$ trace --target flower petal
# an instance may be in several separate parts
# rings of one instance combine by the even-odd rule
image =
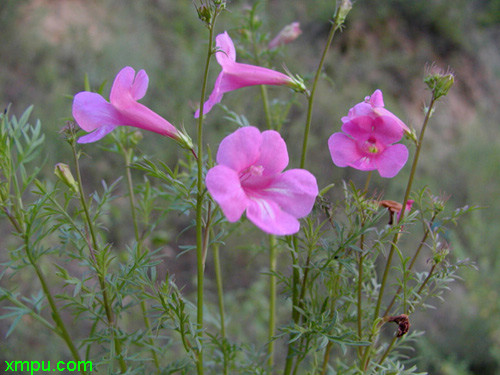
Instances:
[[[278,235],[290,235],[299,231],[300,227],[299,221],[292,215],[284,211],[274,202],[265,198],[253,197],[249,199],[249,204],[246,213],[249,220],[266,233]]]
[[[345,167],[350,165],[354,161],[359,159],[363,157],[358,148],[355,141],[342,133],[335,133],[330,136],[328,141],[328,145],[332,160],[335,165],[339,167]]]
[[[316,179],[309,171],[302,169],[291,169],[277,176],[268,187],[264,188],[260,193],[268,200],[272,200],[278,204],[282,210],[297,218],[300,218],[308,215],[312,209],[318,194],[318,188]]]
[[[277,131],[270,130],[262,132],[262,140],[260,148],[260,155],[255,164],[263,167],[263,176],[270,176],[281,172],[285,169],[289,162],[289,158],[286,143]]]
[[[375,107],[384,107],[383,95],[381,90],[379,89],[378,89],[374,91],[374,92],[370,97],[370,104]]]
[[[148,76],[145,70],[140,70],[135,77],[135,78],[131,87],[131,94],[134,100],[139,100],[143,98],[147,91],[149,80]]]
[[[397,144],[388,147],[378,156],[376,160],[377,168],[381,177],[391,178],[398,174],[398,173],[406,163],[409,154],[408,150],[405,145],[401,144]]]
[[[118,126],[114,125],[103,125],[92,132],[79,138],[76,142],[82,144],[87,143],[91,143],[97,141],[101,139],[116,128]]]
[[[129,66],[125,66],[117,75],[113,83],[110,94],[110,100],[111,104],[116,105],[124,101],[124,97],[127,97],[128,101],[134,99],[132,92],[132,87],[134,82],[135,74],[135,70]],[[137,90],[138,92],[141,90]]]
[[[212,197],[220,206],[228,221],[233,222],[238,221],[249,203],[249,201],[241,186],[237,172],[223,165],[219,165],[210,169],[207,173],[205,182],[208,190]]]
[[[222,140],[218,150],[216,159],[218,164],[224,165],[232,169],[238,173],[253,165],[257,159],[258,159],[262,142],[262,136],[258,128],[249,126],[240,128]]]
[[[88,132],[95,130],[104,125],[121,125],[121,117],[118,111],[100,95],[96,93],[86,92],[79,92],[74,98],[72,109],[73,116],[80,127],[84,130]]]
[[[292,85],[293,83],[290,77],[280,72],[260,66],[240,63],[234,63],[223,66],[224,77],[221,81],[221,90],[224,92],[229,92],[244,87],[258,85],[274,85],[283,86]]]
[[[224,33],[217,35],[216,40],[216,47],[219,51],[216,54],[216,58],[219,64],[224,67],[224,65],[232,63],[236,61],[236,51],[234,45],[226,30]]]
[[[404,129],[395,121],[393,117],[385,116],[381,116],[373,119],[373,134],[377,140],[379,142],[385,145],[388,145],[400,141],[404,134]]]
[[[374,127],[374,119],[369,116],[356,116],[351,119],[343,124],[341,128],[343,132],[349,135],[355,139],[367,139],[373,131]]]

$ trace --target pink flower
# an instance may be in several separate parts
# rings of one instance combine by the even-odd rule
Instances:
[[[335,165],[342,167],[349,166],[364,171],[377,170],[381,176],[389,178],[395,176],[405,164],[408,158],[408,149],[402,144],[393,144],[402,138],[404,130],[391,116],[381,116],[373,117],[366,115],[362,116],[353,116],[353,118],[343,124],[342,129],[343,133],[335,133],[328,139],[328,144],[332,159]]]
[[[273,49],[281,45],[290,43],[296,39],[301,35],[302,31],[301,31],[299,22],[293,22],[282,29],[277,35],[268,45],[268,49]]]
[[[366,96],[364,102],[359,103],[349,110],[348,115],[342,118],[343,123],[347,122],[358,116],[369,116],[375,118],[381,116],[386,116],[390,117],[397,122],[398,125],[406,132],[411,133],[410,129],[396,116],[391,112],[384,108],[383,96],[382,91],[377,89],[371,96]]]
[[[206,177],[206,184],[208,191],[221,208],[228,221],[235,222],[240,219],[245,210],[248,219],[265,232],[278,235],[287,235],[295,233],[299,230],[300,225],[297,219],[308,215],[312,209],[318,190],[316,179],[310,172],[302,169],[294,169],[283,172],[289,161],[286,145],[278,132],[270,130],[261,133],[256,127],[242,127],[222,140],[217,153],[217,165],[209,170]]]
[[[182,137],[178,130],[171,124],[160,116],[145,106],[136,101],[144,97],[148,86],[148,76],[144,70],[140,70],[136,75],[134,69],[130,67],[124,67],[117,75],[112,86],[110,96],[110,102],[106,101],[101,95],[91,92],[80,92],[74,97],[73,106],[73,116],[80,127],[84,130],[91,133],[79,138],[77,143],[87,143],[94,142],[104,137],[118,126],[131,126],[150,131],[181,141]]]
[[[236,62],[236,51],[233,43],[226,31],[216,37],[216,47],[217,49],[216,56],[218,63],[222,66],[222,71],[217,77],[214,88],[208,100],[204,103],[203,114],[207,114],[211,110],[213,106],[221,101],[224,93],[244,87],[256,85],[285,85],[293,88],[297,88],[298,83],[290,77],[282,73],[263,67]],[[195,114],[195,118],[199,118],[199,108]]]

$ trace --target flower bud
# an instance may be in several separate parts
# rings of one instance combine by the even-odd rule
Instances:
[[[334,19],[335,17],[335,24],[338,26],[342,25],[345,21],[345,19],[352,8],[352,2],[349,0],[340,0],[340,5],[339,3]]]
[[[454,74],[450,71],[444,72],[439,70],[436,72],[431,72],[424,78],[424,82],[429,88],[433,93],[436,100],[443,96],[447,95],[448,92],[454,82]],[[430,68],[433,70],[433,67]]]
[[[281,45],[287,44],[293,41],[299,37],[302,33],[299,22],[293,22],[282,29],[277,35],[268,45],[268,49],[273,49]]]
[[[78,185],[75,180],[68,165],[63,163],[56,163],[54,172],[57,177],[72,190],[76,193],[78,192]]]

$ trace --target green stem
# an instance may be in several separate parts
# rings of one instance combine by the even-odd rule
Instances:
[[[198,339],[201,339],[203,335],[203,312],[204,274],[205,262],[204,251],[203,220],[204,182],[203,181],[203,118],[204,106],[210,61],[213,53],[213,45],[214,29],[216,14],[209,28],[209,37],[207,54],[202,84],[197,132],[197,193],[196,216],[196,244],[197,266],[197,323],[198,329],[197,331]],[[203,345],[200,343],[197,360],[197,371],[198,375],[202,375],[204,371],[203,366]]]
[[[433,91],[431,101],[427,110],[419,138],[416,145],[416,149],[410,174],[402,204],[402,209],[398,221],[399,225],[405,214],[406,203],[409,197],[412,187],[421,150],[426,129],[436,100],[435,94]],[[394,254],[400,235],[400,231],[394,234],[384,270],[377,300],[373,316],[374,321],[378,319],[382,301],[387,283],[389,271],[391,267]],[[369,363],[371,352],[371,346],[366,348],[364,361],[364,368],[366,369]]]
[[[398,224],[402,220],[405,214],[405,207],[411,191],[414,178],[415,175],[421,149],[426,128],[430,117],[435,100],[434,94],[433,94],[429,107],[426,114],[416,149],[410,174],[402,205],[403,206],[398,220]],[[374,320],[378,318],[388,276],[389,271],[392,263],[392,259],[398,242],[400,233],[398,231],[394,236],[388,257],[386,263],[381,284],[376,306],[373,318]]]
[[[95,253],[98,249],[98,243],[94,228],[85,197],[81,175],[78,155],[74,143],[71,143],[74,158],[80,201],[84,211],[84,215],[91,237],[91,243],[89,243],[89,249],[92,260],[96,267],[97,274],[100,287],[103,298],[103,303],[108,324],[111,330],[115,348],[117,352],[121,372],[124,373],[127,371],[127,366],[123,358],[122,353],[121,342],[116,336],[116,323],[114,320],[113,314],[107,291],[105,277],[102,269],[95,256]]]
[[[297,309],[299,298],[299,294],[298,287],[300,276],[298,268],[298,257],[296,256],[298,248],[298,241],[296,236],[292,237],[293,249],[290,251],[292,259],[292,319],[295,324],[299,321],[300,315]],[[290,375],[293,365],[294,355],[294,345],[295,339],[292,343],[293,336],[291,336],[288,345],[286,360],[283,375]]]
[[[271,369],[274,364],[274,340],[276,320],[276,275],[275,277],[277,261],[276,250],[276,237],[273,235],[269,235],[269,278],[270,276],[269,285],[269,311],[268,334],[268,364]]]
[[[219,248],[219,244],[215,243],[212,247],[213,251],[213,257],[217,290],[219,312],[220,322],[220,332],[222,340],[225,341],[226,339],[225,321],[225,317],[223,293],[223,285],[221,269]],[[228,365],[229,359],[227,354],[227,350],[223,347],[223,374],[226,375],[228,374]]]
[[[135,196],[133,186],[133,182],[130,167],[132,159],[132,154],[133,150],[127,150],[119,141],[118,144],[122,151],[125,161],[127,185],[128,191],[130,208],[131,212],[134,229],[135,240],[137,244],[138,253],[142,255],[142,241],[140,235],[136,211]],[[153,361],[158,372],[160,372],[160,365],[158,357],[154,347],[154,341],[150,336],[152,332],[151,329],[151,324],[148,316],[147,315],[147,308],[145,300],[141,300],[140,304],[143,320],[148,336],[147,342],[151,348],[150,350]]]
[[[430,233],[430,229],[436,217],[436,214],[434,214],[430,221],[428,226],[424,232],[424,234],[411,260],[410,264],[408,268],[408,271],[412,270],[413,267],[417,259],[418,258],[422,248]],[[386,316],[390,314],[390,310],[391,310],[395,302],[397,297],[402,290],[402,287],[400,286],[393,297],[393,298],[386,309],[383,315],[384,316]]]
[[[318,68],[315,74],[311,91],[308,100],[308,107],[307,111],[306,124],[304,132],[303,140],[302,153],[300,164],[300,168],[304,168],[306,159],[308,140],[311,125],[312,117],[312,113],[315,94],[318,81],[322,71],[326,56],[331,44],[336,31],[341,27],[337,22],[333,22],[328,36],[327,41],[320,60]]]
[[[30,263],[33,267],[42,287],[42,289],[51,309],[53,318],[59,331],[55,332],[64,340],[70,351],[73,357],[78,363],[81,359],[77,349],[72,340],[68,332],[60,314],[54,299],[43,274],[40,268],[33,257],[30,248],[29,237],[28,232],[23,233],[24,238],[25,248],[26,254]],[[86,372],[81,371],[82,375]]]
[[[379,361],[379,365],[382,365],[383,363],[390,353],[394,345],[397,340],[397,336],[394,336],[390,344],[381,357]],[[421,293],[429,281],[436,267],[436,264],[433,264],[426,278],[422,284],[417,292],[417,297]],[[408,315],[411,313],[411,310],[409,310],[404,312]],[[411,305],[414,306],[414,304]]]

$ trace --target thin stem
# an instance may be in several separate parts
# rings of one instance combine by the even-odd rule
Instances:
[[[276,238],[274,235],[269,235],[269,278],[270,276],[269,285],[269,311],[268,334],[268,364],[271,369],[274,364],[274,339],[276,320],[276,275],[275,277],[277,263],[276,248],[277,247]]]
[[[331,44],[336,31],[341,27],[337,22],[333,22],[328,36],[327,41],[320,60],[319,65],[316,71],[312,86],[311,91],[308,98],[308,107],[307,111],[306,124],[304,132],[303,140],[302,153],[300,164],[300,168],[304,168],[306,159],[308,140],[312,119],[312,115],[314,99],[317,85],[320,76],[322,71],[326,56]]]
[[[425,132],[435,101],[434,93],[427,111],[417,145],[409,178],[403,201],[401,213],[398,220],[398,225],[405,215],[405,207],[411,191],[422,145]],[[398,231],[394,236],[384,271],[376,306],[374,313],[374,320],[378,318],[388,276],[389,270],[391,266],[394,253],[400,236]]]
[[[381,357],[378,363],[381,365],[383,363],[390,353],[394,345],[397,340],[397,336],[394,336],[390,344]],[[434,271],[436,267],[436,264],[433,264],[426,278],[422,284],[417,292],[417,297],[421,293],[423,289],[427,284],[433,274]],[[410,309],[404,312],[408,315],[411,313]]]
[[[33,267],[42,287],[45,296],[49,304],[53,318],[59,331],[55,331],[65,342],[73,357],[78,363],[81,359],[77,349],[72,340],[68,332],[60,314],[54,299],[43,274],[40,268],[33,257],[30,246],[28,233],[29,228],[25,233],[23,233],[25,249],[26,254],[30,263]],[[80,373],[85,374],[83,370]]]
[[[128,150],[119,142],[118,142],[125,160],[125,164],[127,184],[130,208],[134,229],[135,240],[138,248],[138,253],[141,254],[143,249],[139,230],[139,226],[136,211],[135,197],[134,193],[133,182],[130,167],[132,159],[132,154],[133,150]],[[151,324],[148,316],[147,315],[147,308],[145,300],[141,300],[140,304],[143,320],[148,336],[147,342],[151,348],[150,350],[153,361],[158,372],[160,371],[160,366],[158,357],[154,347],[154,340],[149,335],[152,333],[151,328]]]
[[[322,366],[321,375],[325,375],[328,367],[329,357],[330,359],[330,353],[333,346],[333,342],[329,341],[325,349]]]
[[[292,319],[295,324],[299,321],[300,315],[297,309],[299,298],[299,294],[298,287],[300,276],[298,268],[298,257],[296,256],[298,247],[298,240],[296,236],[292,237],[293,249],[290,251],[292,259]],[[293,336],[291,336],[288,345],[286,360],[283,375],[290,375],[293,365],[294,356],[293,355],[294,351],[294,347],[295,339],[292,343]]]
[[[219,244],[215,243],[212,247],[213,251],[213,257],[217,290],[219,312],[220,324],[220,332],[222,340],[224,341],[226,340],[225,319],[225,314],[223,292],[223,287],[221,267],[220,260],[219,248]],[[223,374],[226,375],[228,374],[228,360],[227,351],[223,348]]]
[[[431,100],[428,108],[426,114],[417,144],[412,166],[403,201],[401,213],[397,222],[399,225],[405,214],[406,203],[410,194],[415,174],[426,129],[436,100],[435,94],[433,91]],[[387,283],[389,271],[391,267],[394,254],[400,235],[400,231],[394,234],[384,270],[377,300],[373,316],[374,322],[379,316],[381,305]],[[370,358],[371,350],[371,346],[368,346],[365,352],[364,365],[365,369],[367,368]]]
[[[127,366],[122,355],[121,342],[116,336],[115,330],[116,326],[114,319],[112,310],[107,291],[105,277],[102,269],[95,256],[95,252],[98,248],[97,238],[95,232],[93,222],[91,218],[85,197],[81,175],[78,155],[74,143],[71,144],[74,159],[80,200],[84,213],[84,214],[91,237],[92,242],[89,245],[90,254],[93,262],[95,264],[99,283],[103,299],[103,303],[108,324],[111,330],[111,333],[113,337],[114,345],[118,355],[118,359],[122,373],[127,372]]]
[[[436,214],[434,214],[430,221],[428,226],[425,231],[421,240],[410,262],[410,264],[408,268],[408,271],[412,270],[413,267],[427,239],[430,233],[432,225],[436,217]],[[383,315],[384,316],[390,315],[390,311],[393,306],[395,302],[397,297],[402,290],[402,289],[401,285],[396,292],[393,298],[386,309]]]
[[[357,325],[358,339],[361,340],[362,336],[362,321],[363,317],[362,298],[362,294],[363,272],[364,261],[365,255],[360,253],[358,256],[358,272],[357,295]],[[362,347],[358,347],[358,353],[361,357],[362,351]],[[364,238],[364,234],[361,237],[361,244],[363,244]]]
[[[364,192],[367,193],[370,181],[371,181],[371,176],[372,178],[373,171],[369,171],[367,174],[367,175],[364,188]]]
[[[197,323],[198,329],[197,331],[198,339],[201,339],[203,335],[203,313],[204,273],[205,264],[204,257],[203,215],[204,188],[203,179],[203,118],[204,106],[210,61],[213,53],[213,41],[215,21],[217,14],[215,14],[212,22],[209,27],[209,35],[208,46],[202,85],[200,103],[197,131],[197,193],[196,216],[196,243],[197,265]],[[202,375],[204,371],[203,366],[203,345],[200,343],[197,359],[197,371],[198,375]]]

